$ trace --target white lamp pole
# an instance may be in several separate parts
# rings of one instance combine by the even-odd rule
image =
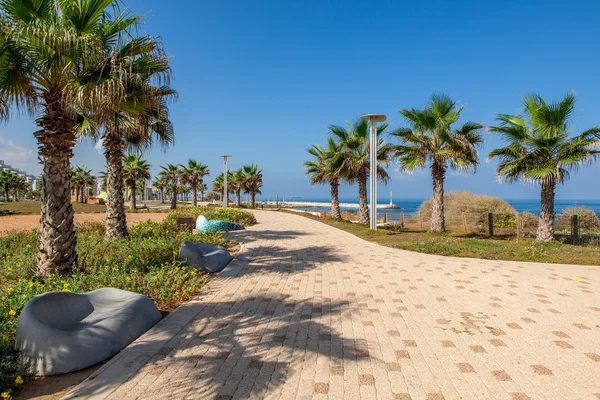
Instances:
[[[370,121],[370,230],[377,230],[377,140],[377,122],[382,122],[386,121],[386,116],[382,114],[368,114],[360,116],[361,118]]]
[[[228,200],[227,179],[227,174],[228,176],[227,167],[227,159],[233,156],[229,155],[223,155],[219,156],[222,157],[224,161],[224,181],[223,188],[224,192],[223,203],[223,208],[227,208],[228,206]]]

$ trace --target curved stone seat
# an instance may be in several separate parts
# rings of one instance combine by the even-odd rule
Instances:
[[[223,270],[233,258],[227,250],[223,247],[209,244],[184,241],[180,247],[179,256],[179,260],[186,262],[188,266],[193,267],[203,272],[214,273]]]
[[[114,288],[103,288],[90,292],[81,294],[66,292],[50,292],[34,297],[24,307],[18,322],[16,336],[16,347],[31,364],[37,374],[45,376],[67,373],[86,368],[107,359],[124,348],[161,320],[161,315],[154,303],[147,296]]]
[[[196,233],[209,232],[219,232],[226,231],[241,230],[245,229],[243,225],[231,222],[220,220],[207,220],[207,218],[202,215],[199,215],[196,221]]]

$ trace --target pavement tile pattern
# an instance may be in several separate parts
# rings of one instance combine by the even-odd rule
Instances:
[[[152,399],[590,399],[600,398],[600,268],[453,258],[408,252],[372,244],[321,223],[299,216],[269,211],[256,211],[259,224],[231,235],[244,245],[243,252],[221,275],[211,281],[201,297],[181,307],[73,391],[67,398]]]

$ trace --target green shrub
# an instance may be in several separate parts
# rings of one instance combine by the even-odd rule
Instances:
[[[71,275],[53,275],[44,279],[37,277],[34,269],[38,252],[37,245],[38,231],[13,231],[0,238],[0,392],[10,396],[24,378],[28,378],[28,371],[14,350],[14,338],[17,321],[23,306],[34,296],[51,291],[85,292],[104,287],[113,287],[140,293],[149,296],[161,310],[170,310],[193,297],[207,281],[205,275],[185,266],[177,260],[179,247],[184,239],[227,246],[228,242],[222,234],[214,233],[195,235],[191,233],[176,231],[167,221],[162,223],[147,221],[129,227],[129,240],[104,241],[104,223],[93,223],[77,228],[78,239],[77,244],[78,262]]]
[[[586,207],[582,206],[578,206],[564,209],[560,215],[566,219],[570,219],[573,215],[577,215],[579,218],[579,222],[580,228],[585,229],[595,229],[600,228],[600,220],[597,215],[594,211]]]
[[[201,207],[182,207],[174,211],[170,212],[165,221],[171,226],[175,227],[175,223],[178,217],[192,217],[196,220],[199,215],[203,215],[210,220],[223,220],[238,223],[245,226],[250,226],[256,223],[255,215],[250,212],[235,208],[226,208],[206,206]]]

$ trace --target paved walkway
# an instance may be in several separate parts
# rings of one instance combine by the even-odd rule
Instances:
[[[259,224],[235,235],[245,245],[242,254],[220,276],[212,281],[202,297],[181,307],[73,391],[69,397],[124,399],[257,399],[493,399],[562,398],[587,399],[600,398],[600,268],[451,258],[407,252],[370,244],[344,232],[300,216],[264,211],[256,212]]]

